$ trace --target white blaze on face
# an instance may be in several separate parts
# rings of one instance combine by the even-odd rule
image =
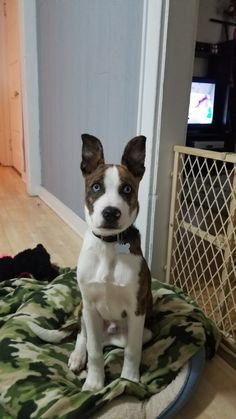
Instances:
[[[130,208],[128,204],[119,193],[119,188],[121,184],[121,181],[119,176],[119,172],[116,166],[113,166],[106,169],[104,173],[104,184],[105,190],[104,194],[95,201],[93,205],[93,211],[90,215],[86,206],[85,211],[86,220],[91,229],[97,234],[109,235],[113,234],[117,234],[122,231],[128,228],[134,221],[136,217],[137,213],[137,208],[130,213]],[[118,229],[111,229],[103,228],[104,219],[102,213],[105,208],[110,206],[115,207],[121,211],[121,215],[118,221]]]

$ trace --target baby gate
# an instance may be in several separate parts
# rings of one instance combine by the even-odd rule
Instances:
[[[236,154],[215,152],[179,146],[174,147],[174,163],[169,232],[166,280],[182,289],[195,300],[208,316],[217,324],[223,335],[223,339],[220,351],[232,365],[236,367]]]

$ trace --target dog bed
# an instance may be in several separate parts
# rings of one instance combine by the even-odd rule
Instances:
[[[204,348],[201,348],[182,368],[174,380],[163,390],[142,402],[136,398],[131,396],[120,396],[112,401],[97,413],[91,416],[91,419],[115,419],[119,418],[140,419],[148,418],[149,419],[167,419],[174,418],[177,413],[185,404],[192,394],[200,378],[205,365],[206,354]]]
[[[77,377],[67,367],[68,358],[75,345],[74,339],[57,344],[51,344],[44,342],[32,332],[28,322],[34,322],[47,329],[56,329],[75,320],[75,311],[81,300],[75,276],[75,270],[62,270],[60,275],[49,284],[45,282],[39,282],[33,278],[23,278],[4,281],[0,283],[0,417],[5,419],[50,418],[91,418],[93,414],[99,416],[105,406],[113,408],[112,402],[116,397],[119,404],[120,396],[133,397],[142,401],[141,406],[152,410],[153,414],[159,414],[157,408],[155,413],[155,398],[161,395],[178,377],[182,373],[186,372],[185,378],[176,393],[176,399],[180,402],[184,400],[184,394],[188,396],[187,385],[192,380],[193,374],[190,360],[203,348],[209,358],[213,356],[219,341],[219,334],[213,323],[207,319],[198,307],[178,289],[155,280],[152,285],[154,301],[153,314],[153,325],[154,338],[144,346],[141,367],[141,383],[135,383],[119,378],[123,360],[123,350],[112,346],[105,348],[104,353],[106,380],[104,389],[96,393],[81,392],[81,388],[86,376],[86,371],[82,371]],[[118,417],[123,417],[118,406]],[[165,415],[172,413],[166,409]],[[173,406],[173,400],[167,403]],[[158,416],[162,418],[169,416]]]

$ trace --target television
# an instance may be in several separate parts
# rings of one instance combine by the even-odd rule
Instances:
[[[191,87],[189,107],[188,116],[188,128],[194,128],[209,127],[213,125],[214,119],[215,106],[216,86],[216,82],[213,80],[205,78],[200,78],[194,77],[192,81]]]

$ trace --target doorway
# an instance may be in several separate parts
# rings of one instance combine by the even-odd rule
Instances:
[[[0,164],[14,167],[23,176],[25,172],[24,143],[23,132],[23,114],[22,97],[21,74],[20,28],[19,17],[19,5],[18,0],[0,0],[0,4],[1,8],[0,12],[1,40],[1,80],[1,133]]]

